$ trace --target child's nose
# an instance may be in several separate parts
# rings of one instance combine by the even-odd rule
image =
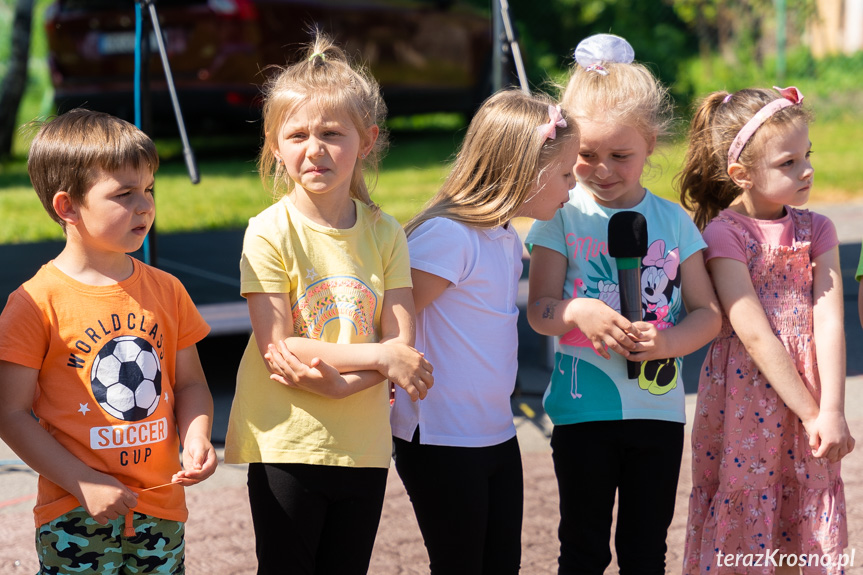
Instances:
[[[155,206],[155,200],[153,195],[149,194],[144,194],[138,204],[137,212],[141,214],[154,210]]]
[[[317,157],[323,155],[325,149],[323,142],[314,137],[310,137],[307,143],[306,153],[307,157]]]
[[[596,164],[595,172],[597,176],[601,179],[608,177],[611,173],[611,171],[608,167],[606,161],[601,161]]]

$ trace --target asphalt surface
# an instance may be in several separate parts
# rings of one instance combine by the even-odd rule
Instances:
[[[529,575],[556,573],[558,502],[548,438],[552,426],[541,408],[541,394],[548,380],[547,341],[534,335],[522,322],[518,390],[511,403],[522,449],[525,474],[525,516],[522,547],[522,572]],[[221,465],[213,477],[186,492],[191,515],[187,525],[187,565],[190,575],[250,574],[255,572],[254,545],[245,484],[245,466]],[[234,304],[239,301],[237,271],[243,231],[203,234],[182,234],[159,237],[157,264],[182,279],[196,303],[227,326],[238,324]],[[863,439],[863,333],[857,313],[857,284],[854,278],[863,232],[863,202],[809,207],[833,218],[839,232],[845,296],[848,367],[846,414],[855,438]],[[32,508],[36,490],[36,476],[0,441],[0,574],[35,573],[38,567],[33,546]],[[409,501],[393,468],[389,476],[383,515],[369,572],[373,574],[428,574],[427,557]],[[247,335],[243,333],[208,336],[200,345],[202,359],[215,400],[214,441],[223,440],[236,368]],[[857,449],[842,462],[848,507],[849,553],[855,552],[855,563],[845,572],[863,574],[863,450]],[[0,295],[2,299],[63,247],[59,242],[0,247]],[[689,491],[691,486],[689,446],[687,433],[675,516],[668,537],[668,573],[680,574]],[[704,350],[685,358],[684,369],[688,421],[694,413],[696,376]],[[618,574],[615,562],[606,573]],[[649,483],[649,470],[645,470],[645,481]]]

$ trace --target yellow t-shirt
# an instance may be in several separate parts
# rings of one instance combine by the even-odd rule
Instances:
[[[33,411],[42,425],[62,446],[90,467],[110,475],[140,494],[134,511],[169,520],[185,521],[187,517],[183,487],[176,485],[148,491],[140,490],[167,483],[180,468],[179,443],[174,412],[174,377],[177,351],[204,339],[209,329],[179,280],[169,274],[134,260],[134,272],[128,279],[110,286],[91,286],[76,281],[48,262],[36,275],[11,294],[0,318],[0,359],[39,370]],[[34,515],[37,528],[81,505],[72,495],[40,475]]]
[[[335,229],[316,224],[303,215],[285,198],[250,220],[245,236],[241,263],[241,290],[244,296],[249,293],[290,293],[295,335],[337,343],[366,343],[379,341],[381,308],[385,291],[411,286],[410,265],[405,234],[396,220],[387,214],[375,215],[367,205],[355,200],[357,219],[352,229]],[[342,399],[329,399],[307,392],[288,388],[272,380],[252,334],[241,361],[226,439],[225,461],[229,463],[265,462],[270,463],[298,463],[356,467],[389,467],[391,452],[388,387],[383,383]]]

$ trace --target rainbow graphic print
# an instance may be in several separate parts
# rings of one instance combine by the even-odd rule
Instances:
[[[320,340],[326,326],[332,321],[346,322],[352,325],[355,335],[368,336],[375,334],[374,322],[377,299],[375,292],[367,285],[356,277],[344,276],[337,276],[321,279],[309,285],[304,293],[292,307],[292,312],[295,335]]]

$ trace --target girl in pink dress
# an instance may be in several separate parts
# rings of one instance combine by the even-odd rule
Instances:
[[[706,97],[693,118],[685,165],[679,179],[683,204],[691,210],[708,246],[705,259],[723,310],[723,328],[709,350],[701,372],[692,436],[693,487],[690,500],[684,567],[685,574],[724,573],[842,573],[843,551],[847,544],[846,509],[839,462],[854,446],[844,415],[845,347],[843,324],[843,300],[836,231],[829,218],[797,208],[807,202],[813,181],[808,125],[811,118],[796,87],[783,90],[746,89],[732,94],[717,92]]]

